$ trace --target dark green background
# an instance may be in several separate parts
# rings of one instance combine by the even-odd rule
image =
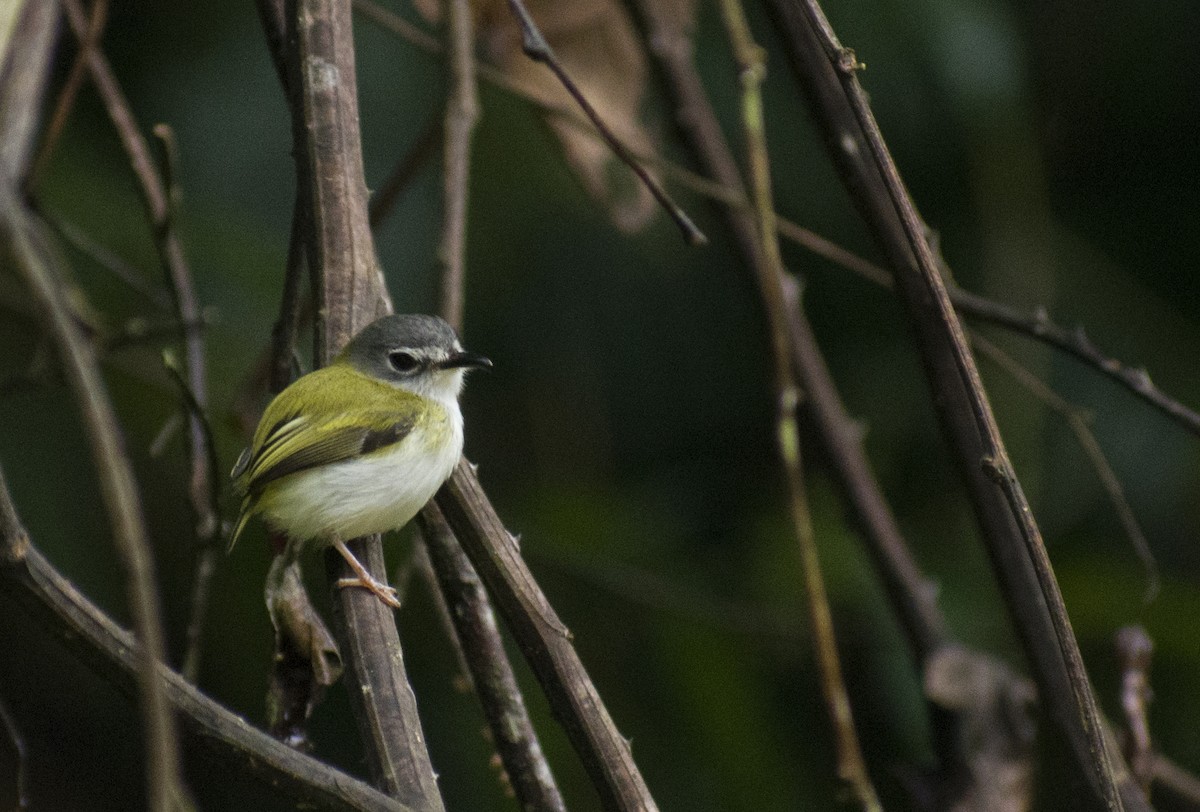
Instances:
[[[474,376],[465,396],[468,455],[560,614],[663,809],[673,810],[821,810],[836,803],[833,754],[802,614],[798,564],[775,459],[762,311],[719,216],[704,200],[678,192],[713,242],[688,249],[662,220],[637,237],[619,234],[566,170],[556,143],[525,104],[485,86],[472,166],[465,343],[495,360],[495,370]],[[1161,388],[1189,404],[1200,404],[1199,232],[1200,14],[1188,0],[1149,3],[956,0],[853,3],[827,4],[836,31],[868,67],[861,77],[905,178],[962,286],[1086,329],[1101,346],[1129,364],[1145,365]],[[1197,439],[1093,372],[1028,340],[984,329],[1064,396],[1085,408],[1159,560],[1164,586],[1155,603],[1142,603],[1147,579],[1095,474],[1064,422],[987,361],[981,365],[1013,457],[1042,526],[1087,660],[1107,713],[1119,718],[1114,630],[1140,621],[1156,641],[1152,729],[1165,753],[1200,770]],[[275,319],[293,197],[289,118],[250,2],[113,3],[104,45],[144,130],[165,121],[178,133],[184,196],[180,226],[200,297],[216,319],[208,333],[213,415],[224,469],[243,443],[229,415]],[[906,325],[888,294],[790,245],[784,259],[807,283],[806,305],[907,537],[940,588],[941,605],[963,640],[1022,663],[960,488],[939,436]],[[0,269],[0,460],[34,543],[90,597],[127,623],[123,587],[77,412],[57,375],[14,383],[46,347],[10,269]],[[8,601],[0,602],[0,692],[28,740],[34,809],[123,809],[141,805],[135,708],[40,635]],[[918,685],[900,635],[812,438],[804,436],[808,484],[851,695],[868,760],[889,808],[906,808],[899,778],[930,759]],[[153,460],[147,447],[179,404],[152,345],[113,353],[104,366],[138,473],[157,557],[173,657],[180,657],[193,555],[181,441]],[[124,156],[94,94],[86,87],[37,197],[48,211],[81,227],[159,283],[161,274]],[[454,690],[455,662],[419,581],[400,617],[406,657],[449,810],[515,808],[499,791],[474,698]],[[823,154],[762,8],[750,4],[755,36],[770,49],[766,103],[779,211],[869,257],[876,256]],[[219,568],[200,684],[219,701],[260,722],[271,634],[260,593],[269,553],[258,529]],[[376,186],[441,108],[444,84],[440,63],[360,20],[359,74],[368,186]],[[422,169],[377,237],[398,310],[432,311],[441,172],[437,160]],[[715,7],[702,3],[698,48],[703,73],[727,126],[736,127],[736,78]],[[160,312],[84,256],[72,254],[77,280],[108,324]],[[521,664],[543,741],[572,809],[596,808],[594,793]],[[361,756],[344,694],[338,687],[312,720],[319,756],[361,773]],[[267,797],[191,753],[189,783],[205,809],[270,808]],[[1039,808],[1067,809],[1074,797],[1059,751],[1045,746]],[[670,153],[683,161],[658,89],[646,106]],[[0,736],[0,809],[12,805],[12,750]]]

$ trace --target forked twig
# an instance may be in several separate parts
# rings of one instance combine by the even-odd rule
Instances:
[[[1059,395],[1035,375],[994,344],[976,333],[971,333],[971,343],[1049,408],[1062,416],[1091,463],[1146,574],[1147,583],[1143,599],[1147,604],[1154,600],[1161,586],[1160,574],[1156,559],[1124,492],[1124,488],[1091,429],[1086,415],[1082,410]]]
[[[503,644],[493,608],[479,577],[436,504],[430,504],[421,513],[422,536],[439,586],[449,608],[449,615],[476,694],[483,707],[497,751],[522,809],[532,812],[565,812],[565,805],[538,739]]]

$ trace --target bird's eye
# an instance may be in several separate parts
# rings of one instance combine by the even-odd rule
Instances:
[[[402,374],[409,374],[415,371],[420,367],[420,363],[414,356],[407,352],[399,351],[389,353],[388,360],[393,369]]]

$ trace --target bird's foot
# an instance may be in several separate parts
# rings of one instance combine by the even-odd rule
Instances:
[[[397,609],[401,608],[401,603],[396,589],[368,575],[366,577],[360,576],[339,579],[335,584],[340,588],[354,587],[367,589],[379,598],[383,603],[392,608]]]
[[[336,583],[339,588],[353,587],[364,588],[376,595],[384,604],[394,609],[402,608],[397,590],[372,576],[350,551],[340,539],[335,539],[334,546],[354,571],[355,577],[339,579]]]

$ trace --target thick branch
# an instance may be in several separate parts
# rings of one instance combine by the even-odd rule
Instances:
[[[1124,807],[1117,776],[1129,777],[1106,741],[1091,687],[1041,537],[1009,461],[978,374],[919,219],[881,137],[855,73],[858,66],[853,54],[839,45],[815,0],[794,3],[773,0],[797,75],[807,95],[844,182],[892,266],[898,292],[915,329],[943,427],[963,473],[985,539],[1022,641],[1033,665],[1043,702],[1071,749],[1079,774],[1087,783],[1092,803],[1114,811]],[[1144,807],[1145,799],[1134,787],[1128,796]]]
[[[316,363],[326,364],[359,329],[391,309],[386,287],[377,264],[369,228],[358,119],[354,54],[349,0],[292,0],[280,11],[278,2],[259,0],[269,43],[285,50],[275,58],[285,78],[284,85],[292,111],[299,194],[310,219],[299,222],[310,227],[305,237],[306,256],[317,304],[314,338]],[[380,601],[364,590],[337,590],[334,599],[337,632],[348,671],[357,687],[349,691],[373,774],[380,788],[420,809],[441,810],[442,804],[420,725],[415,699],[408,684],[394,617]],[[349,543],[357,558],[379,578],[384,577],[383,551],[378,536]],[[335,556],[326,558],[332,582],[346,574]],[[289,28],[282,32],[272,27],[280,22]]]

